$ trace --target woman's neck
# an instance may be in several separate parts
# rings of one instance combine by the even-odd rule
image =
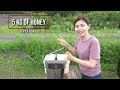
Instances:
[[[81,36],[81,40],[84,41],[90,38],[91,36],[88,32],[85,36]]]

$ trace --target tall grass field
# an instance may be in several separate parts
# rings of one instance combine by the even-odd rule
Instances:
[[[53,17],[52,16],[51,19],[51,26],[49,30],[35,30],[35,32],[29,33],[23,33],[23,30],[14,30],[8,29],[8,25],[0,26],[0,79],[45,79],[46,77],[46,75],[44,71],[44,66],[43,61],[46,55],[58,49],[63,48],[63,46],[59,44],[58,45],[57,39],[60,37],[64,38],[67,42],[73,46],[74,46],[78,37],[77,33],[74,31],[71,17],[75,17],[80,14],[76,13],[76,15],[75,16],[69,15],[67,20],[67,18],[63,18],[63,20],[66,20],[66,22],[61,23],[60,15],[58,14],[55,16],[54,17],[60,19],[55,22]],[[92,28],[89,30],[91,34],[97,37],[100,42],[101,48],[101,68],[103,72],[103,74],[102,78],[105,79],[119,79],[119,78],[116,73],[117,73],[117,69],[118,63],[120,59],[120,32],[119,28],[103,27],[103,29],[101,24],[97,26],[94,29],[93,26],[91,26]],[[23,53],[31,58],[29,61],[27,58],[18,57],[16,56],[17,51],[20,51],[25,52]],[[58,52],[61,54],[64,54],[69,49],[65,48]],[[95,16],[95,12],[91,12],[87,14],[91,19],[93,13]],[[70,65],[74,65],[78,66],[79,65],[71,61]],[[108,25],[111,25],[111,23],[108,23]],[[6,35],[8,35],[7,36],[5,37],[2,36]],[[12,53],[13,51],[16,52],[16,53]],[[6,37],[9,35],[10,35],[10,37]],[[12,52],[10,53],[8,55],[8,52]],[[9,41],[6,39],[10,39]],[[12,37],[14,37],[15,38],[10,38]],[[98,14],[97,12],[96,16]]]

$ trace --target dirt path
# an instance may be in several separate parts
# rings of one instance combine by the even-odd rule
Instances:
[[[15,40],[15,38],[16,36],[12,34],[0,34],[0,41],[11,41]]]
[[[0,41],[12,41],[16,39],[16,35],[14,34],[0,34]],[[120,38],[120,35],[119,34],[115,34],[111,35],[109,34],[105,34],[107,35],[94,35],[99,38],[100,37],[110,38],[108,37],[112,38]],[[67,34],[65,37],[70,37],[72,36]],[[26,34],[24,38],[28,37],[27,36]],[[48,36],[48,35],[47,34],[47,36]]]
[[[5,58],[10,58],[14,57],[19,58],[26,60],[32,60],[32,58],[27,54],[23,51],[21,50],[17,51],[12,51],[4,52],[0,52],[0,56],[3,56]]]

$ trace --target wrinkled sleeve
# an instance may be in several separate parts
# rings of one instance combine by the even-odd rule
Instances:
[[[98,42],[92,42],[90,46],[90,50],[89,59],[100,60],[100,43]]]

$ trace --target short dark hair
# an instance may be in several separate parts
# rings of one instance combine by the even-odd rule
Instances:
[[[74,26],[75,28],[75,23],[80,20],[82,20],[86,22],[88,26],[90,23],[89,19],[85,16],[80,16],[76,18],[74,22]]]

